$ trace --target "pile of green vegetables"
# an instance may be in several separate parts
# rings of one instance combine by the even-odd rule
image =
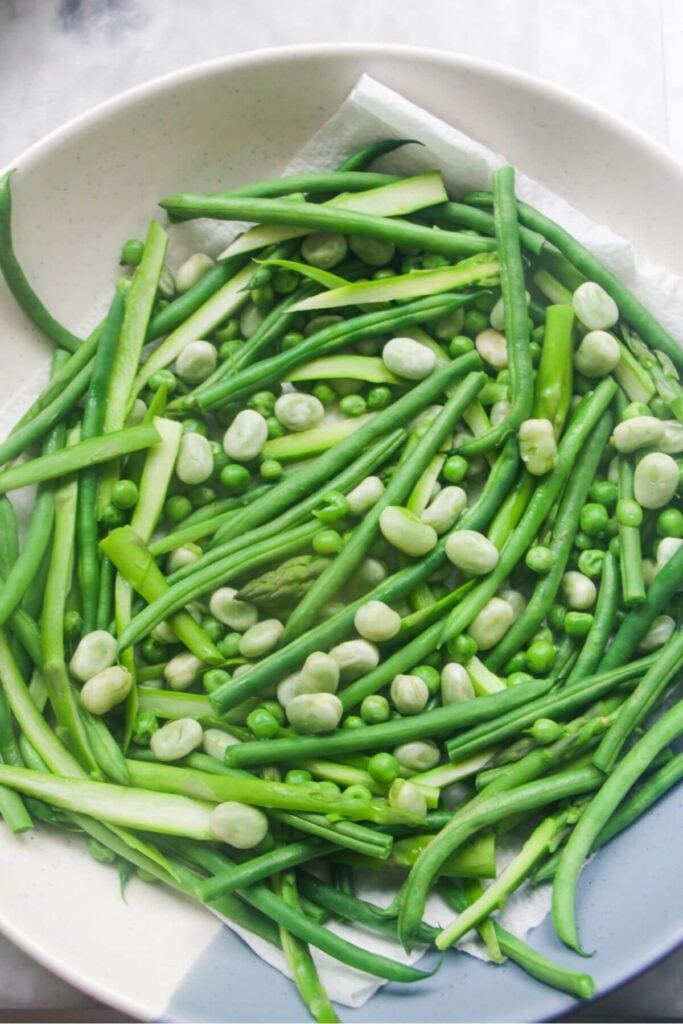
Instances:
[[[202,217],[254,223],[216,260],[197,252],[172,274],[166,263],[168,233],[153,221],[145,241],[126,241],[113,298],[103,322],[83,341],[54,320],[32,289],[12,249],[10,175],[0,183],[0,267],[17,302],[55,346],[49,384],[0,445],[0,814],[17,834],[40,823],[84,834],[95,857],[180,890],[284,950],[302,997],[317,1021],[337,1020],[309,953],[312,947],[383,979],[410,984],[431,975],[343,939],[325,924],[337,918],[443,952],[478,928],[493,963],[509,958],[540,981],[585,998],[594,991],[590,976],[555,965],[504,929],[493,915],[525,880],[553,879],[553,921],[560,940],[580,952],[575,913],[575,887],[586,856],[628,826],[683,776],[683,757],[671,748],[683,728],[683,702],[671,700],[682,663],[683,514],[680,509],[683,403],[681,347],[610,271],[557,224],[515,198],[513,168],[495,171],[492,190],[450,200],[438,171],[403,179],[366,170],[395,140],[355,153],[336,171],[278,178],[211,195],[173,195],[160,203],[173,221]],[[355,895],[354,868],[396,872],[398,895],[384,910]],[[495,839],[513,828],[521,837],[518,855],[497,875]],[[422,920],[430,892],[439,892],[455,913],[441,929]],[[9,493],[37,484],[33,512],[22,532]]]

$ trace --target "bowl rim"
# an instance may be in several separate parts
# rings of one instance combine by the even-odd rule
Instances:
[[[237,69],[325,57],[333,59],[379,55],[461,68],[513,83],[533,94],[550,97],[574,113],[597,122],[661,165],[683,184],[683,161],[674,156],[666,145],[650,137],[618,115],[611,113],[593,102],[539,76],[496,61],[438,48],[402,44],[321,42],[264,47],[198,62],[164,73],[129,88],[67,120],[34,142],[0,169],[0,176],[46,158],[54,147],[129,106],[148,101],[172,88]],[[42,947],[31,937],[0,916],[0,933],[35,961],[90,997],[106,1003],[123,1013],[148,1019],[149,1010],[137,1001],[80,972],[78,968]],[[675,934],[663,935],[645,960],[639,961],[638,968],[595,994],[598,999],[648,970],[676,949],[683,937],[680,927]],[[595,1001],[591,1000],[581,1004],[586,1007]]]

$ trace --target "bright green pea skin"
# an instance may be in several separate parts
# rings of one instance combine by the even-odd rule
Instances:
[[[371,791],[365,786],[361,784],[354,784],[344,789],[344,797],[348,799],[356,799],[366,801],[371,800],[373,795]]]
[[[289,294],[297,288],[299,279],[298,275],[293,271],[280,267],[275,270],[272,280],[272,284],[275,292],[282,295]]]
[[[311,782],[313,778],[312,774],[308,771],[304,769],[290,769],[285,776],[285,783],[292,785],[304,785]]]
[[[155,391],[164,384],[167,386],[169,394],[173,393],[177,389],[178,383],[176,376],[170,371],[166,369],[161,369],[151,376],[148,383],[150,390]]]
[[[280,345],[281,351],[287,351],[299,345],[305,338],[304,334],[298,331],[290,331],[285,334],[281,340]]]
[[[463,456],[457,455],[451,455],[446,460],[442,469],[442,476],[449,484],[459,484],[465,477],[469,467],[468,461]]]
[[[177,525],[189,516],[192,511],[192,504],[189,499],[184,495],[174,495],[167,499],[163,508],[163,515],[166,521],[173,525]]]
[[[588,635],[593,624],[594,618],[592,614],[585,612],[572,611],[567,612],[564,622],[564,629],[567,635],[573,638],[582,638]]]
[[[136,716],[133,731],[133,739],[135,743],[141,746],[148,746],[152,735],[159,727],[158,721],[154,715],[150,712],[141,712]]]
[[[547,620],[551,629],[554,630],[559,630],[563,628],[564,619],[567,613],[566,608],[562,605],[555,603],[549,609],[547,615]]]
[[[534,674],[542,674],[548,671],[553,665],[557,653],[555,647],[549,640],[535,640],[529,647],[526,652],[525,657],[526,666],[529,671]]]
[[[664,537],[683,538],[683,512],[675,508],[668,508],[659,513],[656,522],[656,531],[659,537]]]
[[[149,664],[157,664],[168,660],[168,648],[164,645],[159,643],[150,636],[144,640],[140,646],[140,651],[143,659]]]
[[[342,548],[344,543],[341,534],[335,530],[331,529],[324,529],[315,534],[312,540],[312,544],[313,550],[318,554],[323,555],[333,555],[338,553]]]
[[[504,675],[508,677],[516,673],[524,671],[526,664],[526,658],[524,652],[519,651],[504,665]]]
[[[220,483],[229,493],[234,494],[244,493],[249,486],[250,478],[249,470],[245,466],[234,463],[230,463],[221,470],[220,477]]]
[[[129,239],[123,244],[119,262],[121,266],[136,267],[138,266],[142,257],[145,247],[144,242],[138,239]]]
[[[275,407],[276,397],[271,391],[264,390],[255,393],[248,401],[247,406],[255,410],[265,417],[271,415]]]
[[[388,721],[391,716],[391,708],[388,701],[384,696],[377,694],[371,694],[362,701],[360,708],[360,715],[366,725],[377,724]]]
[[[581,551],[593,548],[596,539],[582,530],[578,530],[575,536],[574,546]]]
[[[240,333],[239,322],[236,318],[230,318],[223,327],[215,331],[215,339],[221,344],[239,338]]]
[[[346,717],[342,723],[342,728],[348,729],[352,729],[364,727],[365,723],[361,717],[356,715],[351,715]]]
[[[641,507],[638,502],[631,498],[623,498],[617,503],[616,514],[617,519],[620,525],[626,527],[638,527],[642,524],[643,516],[643,512]]]
[[[619,558],[620,554],[620,543],[618,535],[611,538],[609,543],[608,548],[610,552],[614,557]]]
[[[319,521],[326,524],[332,524],[344,519],[349,515],[350,509],[349,501],[343,493],[339,491],[328,491],[322,498],[324,505],[315,510],[314,514]]]
[[[217,496],[215,491],[212,487],[205,485],[201,485],[191,489],[189,496],[193,507],[199,508],[209,504],[215,500]]]
[[[219,359],[223,362],[230,362],[243,347],[243,341],[236,338],[232,338],[225,341],[220,345],[219,352]]]
[[[387,408],[393,400],[393,394],[390,388],[384,385],[377,385],[369,390],[367,398],[367,408],[373,411],[378,411]]]
[[[239,646],[241,638],[241,634],[236,632],[226,634],[218,643],[217,646],[220,652],[226,660],[236,657],[239,653]]]
[[[615,506],[618,499],[618,489],[616,484],[606,480],[599,480],[592,483],[589,492],[591,501],[604,505],[609,508]]]
[[[605,506],[596,502],[592,502],[583,506],[580,513],[580,525],[582,530],[590,536],[601,536],[606,529],[609,518],[609,514]]]
[[[201,621],[201,626],[210,638],[211,640],[215,642],[222,638],[225,632],[225,626],[212,616],[204,616]]]
[[[562,733],[562,726],[554,720],[547,718],[539,718],[531,727],[528,731],[532,738],[541,745],[546,745],[554,742],[559,739]]]
[[[466,354],[474,349],[474,343],[472,339],[466,335],[462,334],[454,337],[450,342],[448,348],[448,354],[453,359]]]
[[[259,467],[259,475],[266,481],[274,481],[280,479],[283,474],[283,467],[281,463],[273,459],[267,459],[262,462]]]
[[[246,723],[256,739],[269,739],[275,736],[279,730],[280,726],[277,720],[269,711],[262,707],[258,707],[251,712],[247,717]]]
[[[582,551],[578,559],[578,568],[580,572],[592,579],[597,578],[601,575],[605,556],[605,552],[601,549],[589,549]]]
[[[380,752],[373,755],[369,760],[367,766],[367,770],[375,781],[389,785],[400,775],[401,767],[397,759],[391,754],[387,752]]]
[[[364,415],[367,410],[367,403],[365,398],[361,394],[354,393],[343,396],[339,403],[339,408],[342,414],[350,418],[355,418]]]
[[[313,396],[317,398],[326,408],[331,406],[335,403],[337,396],[333,388],[331,388],[329,384],[323,382],[319,382],[314,385],[312,392]]]
[[[110,529],[111,529],[121,526],[125,523],[126,519],[124,512],[112,504],[106,507],[103,512],[101,518],[103,525]]]
[[[231,679],[230,674],[224,669],[217,668],[208,670],[202,677],[202,684],[205,692],[212,693]]]
[[[268,439],[275,439],[284,436],[285,432],[284,427],[280,423],[275,416],[267,416],[266,420],[268,431]]]
[[[465,314],[463,325],[463,334],[471,338],[475,338],[479,333],[488,328],[489,324],[488,314],[475,309],[469,309]]]
[[[465,633],[448,641],[447,646],[449,657],[454,661],[464,664],[477,654],[478,646],[474,638]]]
[[[623,411],[621,418],[622,421],[638,417],[647,416],[651,416],[651,411],[648,405],[638,401],[629,403]]]
[[[205,423],[201,420],[192,417],[188,417],[181,422],[183,434],[194,433],[206,436],[207,430]]]
[[[422,679],[425,683],[431,697],[439,692],[441,679],[439,671],[433,666],[426,664],[422,664],[410,669],[410,674],[415,675]]]
[[[117,508],[125,511],[133,508],[137,503],[139,494],[137,486],[133,480],[127,479],[122,479],[117,481],[112,489],[112,504]]]
[[[514,686],[534,681],[534,677],[528,673],[523,671],[513,673],[507,677],[507,686]]]
[[[525,558],[525,566],[532,572],[536,574],[543,575],[548,573],[552,567],[553,561],[553,556],[551,550],[547,547],[540,544],[529,549]]]

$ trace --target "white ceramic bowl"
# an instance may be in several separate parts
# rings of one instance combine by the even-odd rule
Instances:
[[[16,247],[46,305],[73,329],[82,332],[94,323],[109,293],[121,240],[141,233],[160,196],[179,189],[212,190],[274,174],[335,109],[363,71],[487,144],[592,216],[631,238],[641,253],[683,274],[683,171],[663,149],[588,104],[524,75],[477,60],[404,47],[330,45],[264,51],[188,69],[129,92],[51,135],[15,162]],[[210,915],[155,887],[132,882],[126,904],[120,900],[113,872],[90,859],[79,844],[43,833],[17,839],[0,830],[0,928],[24,949],[75,984],[133,1016],[195,1020],[298,1020],[302,1013],[292,985],[262,963]],[[590,965],[603,992],[670,950],[682,937],[683,916],[670,894],[680,891],[674,823],[681,798],[673,794],[589,867],[582,885],[582,918],[599,951]],[[530,981],[510,966],[495,969],[459,956],[431,982],[408,994],[392,985],[362,1010],[344,1013],[345,1020],[474,1020],[547,1018],[568,1009],[570,999]],[[0,283],[2,394],[13,395],[47,358],[48,348],[25,323]],[[534,944],[566,963],[576,962],[553,939],[547,921],[532,937]]]

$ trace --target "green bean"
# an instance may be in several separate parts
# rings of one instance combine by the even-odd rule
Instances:
[[[357,729],[340,729],[322,736],[294,736],[237,744],[226,749],[225,762],[229,767],[244,767],[250,765],[291,761],[322,756],[329,758],[348,753],[367,750],[382,750],[428,736],[441,736],[496,717],[521,706],[548,691],[550,683],[533,681],[505,690],[493,695],[462,703],[432,709],[419,714]]]
[[[471,300],[473,292],[457,294],[445,293],[379,312],[361,314],[314,332],[293,348],[248,367],[229,377],[222,378],[196,398],[196,403],[202,411],[206,412],[232,401],[240,401],[254,391],[280,381],[295,367],[311,358],[329,354],[339,348],[365,338],[384,335],[389,331],[397,331],[407,326],[439,317],[452,309],[461,307]],[[194,407],[195,399],[179,400],[177,407],[181,410]]]
[[[236,256],[225,260],[210,269],[186,292],[174,299],[163,309],[152,317],[147,331],[146,340],[151,341],[172,332],[192,316],[197,310],[211,299],[248,261],[248,257]]]
[[[333,844],[316,839],[302,839],[278,846],[272,850],[254,857],[234,867],[215,875],[198,885],[197,893],[202,902],[209,902],[217,896],[260,881],[276,873],[293,867],[329,853],[335,848]]]
[[[332,853],[328,859],[339,866],[358,867],[384,873],[408,872],[416,862],[422,852],[434,839],[433,834],[413,834],[396,840],[388,857],[380,859],[374,856],[361,855],[342,851]],[[493,832],[489,831],[475,838],[442,863],[439,876],[448,876],[471,880],[495,878],[496,871],[495,848],[495,838]]]
[[[40,331],[56,345],[73,352],[82,344],[81,340],[56,320],[48,311],[31,286],[14,252],[12,236],[12,201],[10,185],[11,177],[14,171],[10,170],[0,180],[0,270],[11,293],[17,303],[28,318]]]
[[[393,476],[379,499],[363,518],[341,552],[314,583],[288,619],[282,642],[284,643],[303,632],[313,623],[328,600],[338,592],[367,555],[379,532],[379,519],[383,510],[392,505],[402,505],[420,476],[424,467],[452,433],[455,425],[481,388],[485,378],[484,374],[473,372],[466,377],[421,438],[415,450],[402,466],[401,473]],[[442,380],[446,388],[459,371],[452,362],[448,368],[451,372]]]
[[[596,282],[610,295],[620,309],[621,314],[635,329],[653,350],[660,350],[667,354],[679,368],[683,368],[683,355],[679,344],[639,301],[628,288],[587,249],[559,225],[528,204],[517,202],[520,221],[527,227],[543,235],[587,280]],[[488,207],[493,202],[489,193],[474,192],[463,197],[462,201],[473,205]]]
[[[579,942],[574,907],[576,886],[581,869],[591,846],[623,799],[657,754],[683,732],[683,701],[680,701],[660,718],[625,756],[600,788],[582,814],[563,851],[553,885],[552,918],[558,937],[567,945],[585,956]]]
[[[422,145],[418,140],[410,139],[387,139],[378,141],[356,151],[342,161],[336,170],[340,172],[353,172],[365,170],[373,161],[402,147],[409,144]]]
[[[463,203],[453,202],[447,202],[423,211],[424,215],[428,217],[430,222],[441,227],[449,228],[464,227],[470,230],[474,230],[484,235],[495,236],[495,224],[493,216],[485,211]],[[535,255],[540,255],[545,245],[545,240],[542,235],[520,225],[519,232],[520,241],[524,248]]]
[[[21,797],[14,791],[6,787],[0,787],[0,814],[11,831],[16,834],[30,830],[34,826],[28,809]],[[14,734],[10,709],[3,691],[0,687],[0,762],[18,766],[23,764]]]
[[[683,547],[682,545],[658,572],[648,591],[646,600],[644,604],[630,610],[621,623],[598,667],[599,672],[605,671],[628,661],[635,651],[656,617],[666,609],[679,588],[683,572]]]
[[[96,617],[96,629],[101,630],[109,629],[113,613],[113,593],[115,570],[108,558],[103,557],[100,564],[100,569]]]
[[[614,396],[616,385],[609,379],[600,383],[594,391],[581,402],[558,448],[558,458],[556,466],[537,486],[525,513],[502,549],[497,566],[453,611],[447,621],[442,636],[442,643],[464,631],[509,575],[533,541],[575,464],[578,452],[591,434]]]
[[[334,171],[298,173],[256,182],[220,192],[212,195],[230,198],[234,197],[257,198],[275,198],[289,196],[293,193],[306,193],[322,191],[337,193],[363,191],[383,186],[399,180],[396,175],[376,173],[353,169],[339,169]]]
[[[485,453],[500,444],[507,434],[515,430],[530,416],[534,397],[534,383],[529,340],[528,313],[525,294],[524,269],[520,246],[518,219],[514,188],[514,170],[510,165],[496,169],[493,176],[494,216],[497,248],[499,253],[501,285],[505,311],[505,334],[507,342],[511,395],[510,410],[501,424],[459,446],[458,452],[470,456]]]
[[[117,784],[125,786],[130,784],[130,779],[123,753],[102,717],[90,714],[85,708],[80,707],[79,712],[90,747],[99,767],[106,777]],[[74,700],[78,702],[78,694],[74,687]]]
[[[19,545],[18,522],[14,508],[9,498],[3,497],[0,500],[0,572],[5,576],[9,575],[19,555]]]
[[[655,657],[651,655],[638,661],[579,680],[570,687],[565,685],[557,694],[551,693],[533,702],[515,714],[510,713],[493,723],[492,727],[484,726],[456,738],[446,744],[449,758],[456,762],[472,755],[480,750],[514,736],[541,717],[559,717],[607,694],[617,687],[630,681],[654,664]]]
[[[455,816],[450,824],[445,827],[424,850],[409,874],[399,916],[399,934],[405,949],[410,950],[414,944],[416,930],[422,918],[426,896],[444,860],[462,846],[468,839],[479,831],[509,816],[543,807],[560,800],[590,791],[600,786],[603,776],[596,768],[587,767],[562,772],[549,778],[531,782],[477,801],[475,805]]]
[[[608,550],[603,561],[600,585],[596,604],[594,621],[577,659],[566,679],[566,685],[570,686],[577,681],[594,673],[607,644],[616,620],[620,577],[617,558]]]
[[[539,578],[523,614],[514,623],[486,660],[487,666],[497,672],[519,649],[525,645],[543,622],[560,586],[579,526],[580,516],[612,428],[612,418],[607,411],[601,418],[582,450],[576,467],[567,483],[552,530],[552,538],[548,546],[552,555],[551,571]]]
[[[657,660],[627,699],[615,723],[603,740],[593,760],[596,766],[607,772],[612,771],[624,745],[634,731],[645,719],[656,705],[669,684],[683,664],[683,632],[678,631],[657,653]]]
[[[0,494],[33,484],[66,476],[89,466],[113,460],[129,453],[151,447],[159,441],[159,435],[153,425],[139,425],[85,440],[66,448],[43,455],[28,462],[0,471]]]
[[[449,231],[442,231],[424,227],[396,218],[383,217],[304,202],[293,203],[286,200],[179,194],[166,197],[158,204],[172,216],[183,220],[204,217],[222,220],[245,220],[266,224],[277,224],[317,231],[330,231],[379,239],[452,257],[461,257],[495,249],[495,240]]]
[[[98,478],[97,470],[87,469],[82,475],[79,488],[77,518],[78,575],[81,591],[84,626],[84,633],[88,633],[95,628],[100,567],[97,546],[98,541],[96,513]],[[92,366],[82,420],[82,439],[90,438],[100,435],[104,425],[106,392],[118,342],[125,306],[123,294],[117,293],[113,299],[107,315]]]
[[[548,419],[552,422],[556,438],[560,438],[571,404],[573,385],[573,342],[574,312],[570,304],[549,305],[546,309],[547,316],[540,362],[537,373],[533,417]]]

